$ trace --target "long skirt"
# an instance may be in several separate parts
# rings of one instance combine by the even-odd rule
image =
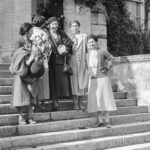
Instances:
[[[71,97],[71,89],[70,76],[67,74],[63,72],[63,64],[57,64],[55,63],[55,59],[51,58],[53,59],[50,59],[49,66],[49,77],[50,93],[50,99],[55,100],[59,99],[57,98],[62,98]],[[53,57],[55,57],[54,55]]]
[[[97,112],[100,111],[115,111],[116,109],[116,105],[113,92],[112,89],[112,88],[109,77],[101,77],[103,78],[90,79],[89,84],[88,102],[88,112],[91,113]]]

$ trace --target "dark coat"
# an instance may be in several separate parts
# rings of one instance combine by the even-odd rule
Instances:
[[[55,100],[59,98],[70,97],[71,95],[71,91],[70,76],[67,74],[63,72],[64,60],[64,56],[60,55],[59,54],[57,50],[58,45],[63,44],[66,46],[68,53],[68,58],[71,53],[72,49],[72,42],[64,31],[59,31],[57,32],[58,36],[58,41],[56,42],[53,38],[51,34],[49,33],[50,42],[51,44],[52,52],[49,63],[49,77],[50,91],[50,95],[51,99]]]

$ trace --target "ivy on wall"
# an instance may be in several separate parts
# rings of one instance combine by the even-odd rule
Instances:
[[[146,34],[142,28],[138,26],[130,19],[130,15],[126,7],[125,2],[124,0],[75,0],[76,3],[80,3],[84,4],[89,7],[93,8],[98,2],[101,2],[106,8],[107,13],[109,20],[108,18],[107,26],[107,30],[108,50],[115,56],[123,56],[139,54],[150,53],[150,34]]]

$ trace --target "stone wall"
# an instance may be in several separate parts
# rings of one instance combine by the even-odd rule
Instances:
[[[69,23],[71,20],[76,19],[80,21],[81,25],[81,32],[89,34],[92,33],[97,35],[98,34],[108,35],[107,34],[106,17],[102,11],[103,7],[99,2],[98,8],[100,9],[96,11],[82,4],[75,4],[74,0],[64,0],[64,13],[65,19],[64,26],[65,30],[69,35],[71,34],[70,30]],[[100,39],[99,42],[99,46],[103,46],[103,47],[107,48],[107,40],[105,39]]]
[[[116,57],[116,63],[114,67],[110,70],[110,76],[113,83],[117,83],[119,91],[127,91],[128,93],[128,97],[131,98],[137,98],[138,102],[138,105],[150,105],[150,55],[134,55],[136,56],[120,57]]]
[[[26,22],[29,21],[30,23],[31,19],[32,9],[31,10],[32,5],[31,4],[32,0],[0,0],[0,63],[3,62],[10,62],[11,56],[12,53],[14,49],[14,45],[15,41],[18,37],[19,33],[18,35],[19,28],[22,23],[26,21]]]

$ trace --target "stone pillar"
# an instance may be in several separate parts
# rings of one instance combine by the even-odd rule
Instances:
[[[14,44],[17,39],[19,35],[18,33],[20,26],[23,22],[31,22],[32,10],[32,4],[31,6],[32,1],[30,0],[0,0],[0,55],[1,55],[0,59],[0,63],[4,62],[2,63],[10,62],[12,53],[14,50]]]

